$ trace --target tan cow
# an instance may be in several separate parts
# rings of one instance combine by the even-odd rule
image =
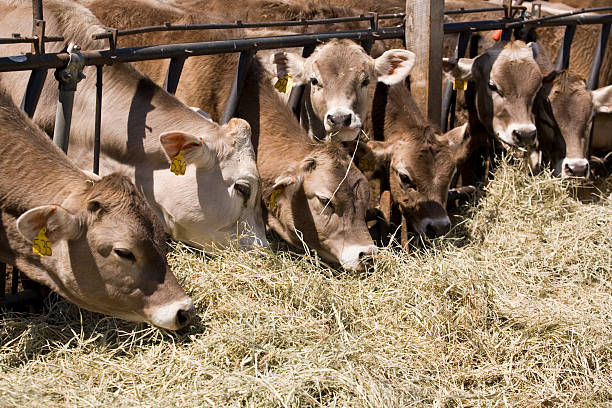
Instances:
[[[100,168],[102,172],[120,171],[129,176],[143,193],[173,238],[198,246],[225,246],[241,237],[240,244],[248,246],[254,243],[267,244],[261,210],[260,182],[250,136],[250,126],[244,121],[236,118],[223,127],[204,119],[128,65],[116,64],[104,68],[104,81],[101,145],[102,155]],[[91,41],[91,34],[105,31],[103,27],[88,9],[68,0],[49,0],[45,2],[46,35],[59,35],[88,49],[105,49],[104,41]],[[84,71],[87,78],[79,83],[75,96],[69,155],[81,168],[90,168],[92,160],[95,107],[95,67],[87,67]],[[2,1],[0,5],[0,33],[5,37],[15,32],[27,33],[31,31],[31,2]],[[55,115],[58,87],[53,75],[48,76],[34,120],[48,132],[52,131]],[[28,79],[27,71],[0,74],[0,85],[9,90],[14,101],[20,102]],[[170,161],[180,150],[184,151],[187,167],[184,175],[176,175],[170,171]],[[29,51],[29,45],[3,46],[4,55],[17,55],[23,51]],[[49,52],[58,51],[63,45],[47,46]]]
[[[449,185],[456,170],[455,153],[463,147],[467,125],[456,128],[443,135],[425,119],[409,91],[403,83],[385,89],[379,85],[379,94],[386,95],[386,101],[372,100],[373,105],[371,115],[366,123],[366,131],[371,137],[385,141],[368,141],[367,147],[359,152],[359,166],[369,178],[383,177],[383,185],[389,188],[392,202],[407,221],[407,226],[412,232],[431,238],[446,234],[452,226],[446,210]],[[388,220],[400,226],[399,220]]]
[[[0,255],[0,261],[16,266],[33,280],[47,286],[70,301],[86,309],[134,321],[146,321],[163,328],[175,330],[185,326],[195,313],[194,305],[178,283],[167,264],[165,236],[161,223],[129,180],[124,176],[113,174],[101,178],[86,175],[67,159],[61,150],[15,106],[6,94],[0,93]]]
[[[365,221],[369,193],[367,181],[351,162],[346,152],[334,143],[326,145],[312,143],[292,113],[278,96],[278,92],[269,85],[271,79],[255,58],[249,71],[236,116],[246,119],[252,126],[254,143],[257,153],[257,162],[264,189],[264,201],[267,205],[267,220],[271,228],[292,245],[302,249],[304,244],[315,250],[327,261],[339,263],[347,269],[362,269],[367,258],[376,253],[377,249],[369,235]],[[189,105],[199,107],[217,120],[220,116],[233,78],[237,60],[237,55],[226,54],[188,58],[185,64],[176,95]],[[135,1],[130,3],[98,1],[88,3],[89,7],[104,23],[109,24],[107,17],[112,18],[114,26],[121,28],[120,15],[137,17],[141,24],[149,25],[156,22],[161,12],[149,3]],[[124,46],[135,46],[145,43],[190,42],[226,38],[233,33],[195,32],[152,33],[147,38],[127,37],[121,40]],[[138,63],[137,67],[159,83],[164,81],[167,65],[162,60]],[[179,12],[169,16],[165,7],[164,18],[174,23],[193,22],[193,18]]]
[[[281,51],[274,54],[274,61],[279,79],[291,73],[295,85],[306,85],[302,102],[300,120],[313,140],[329,140],[348,141],[353,140],[358,136],[370,106],[368,96],[370,90],[379,82],[389,85],[402,83],[409,74],[415,62],[415,54],[407,50],[395,49],[386,51],[379,57],[374,59],[367,54],[361,46],[349,40],[332,40],[317,47],[307,59],[295,53]]]
[[[553,72],[544,78],[542,87],[535,102],[535,107],[538,129],[539,148],[543,153],[545,161],[549,162],[555,173],[564,177],[589,177],[589,162],[588,151],[593,119],[595,113],[612,112],[612,85],[592,91],[588,90],[584,78],[571,71]],[[599,142],[595,141],[596,151],[599,146]]]

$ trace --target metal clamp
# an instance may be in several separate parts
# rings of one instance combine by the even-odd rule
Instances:
[[[81,47],[71,42],[67,48],[67,52],[70,56],[69,62],[65,68],[61,70],[56,70],[55,76],[59,83],[60,89],[67,91],[76,91],[76,84],[87,76],[82,72],[85,64],[84,56],[80,53]]]

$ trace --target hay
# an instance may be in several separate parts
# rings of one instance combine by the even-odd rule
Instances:
[[[311,257],[284,252],[231,250],[209,257],[177,243],[170,255],[170,263],[195,301],[201,319],[177,334],[84,312],[57,297],[49,301],[50,312],[44,316],[5,315],[0,322],[0,406],[86,406],[375,407],[603,406],[612,404],[612,182],[602,183],[603,196],[584,204],[575,199],[574,187],[546,174],[532,178],[505,163],[499,167],[484,199],[468,210],[472,216],[461,225],[467,236],[437,240],[429,248],[407,255],[390,248],[382,249],[372,274],[361,276],[340,273]]]

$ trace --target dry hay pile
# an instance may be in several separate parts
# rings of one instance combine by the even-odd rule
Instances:
[[[170,256],[171,262],[195,301],[201,320],[177,334],[84,312],[62,300],[50,300],[50,314],[27,319],[21,316],[6,316],[0,322],[0,406],[168,406],[293,407],[518,406],[610,406],[612,400],[612,179],[604,183],[602,197],[587,204],[575,200],[573,190],[547,175],[531,178],[506,163],[499,168],[485,198],[471,210],[474,215],[460,226],[467,237],[438,240],[429,248],[409,255],[383,248],[374,272],[367,276],[340,274],[309,256],[262,250],[248,253],[230,250],[211,258],[178,244]]]

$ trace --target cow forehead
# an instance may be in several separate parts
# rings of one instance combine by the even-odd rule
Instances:
[[[318,73],[323,77],[343,75],[354,76],[359,75],[364,71],[368,71],[373,69],[373,65],[372,60],[358,44],[347,42],[333,42],[321,45],[309,59],[312,65],[312,70]]]
[[[493,61],[490,72],[490,78],[498,87],[506,92],[521,94],[524,92],[535,92],[541,83],[542,79],[542,74],[535,60],[530,47],[509,50],[504,49],[496,55],[492,53]]]

